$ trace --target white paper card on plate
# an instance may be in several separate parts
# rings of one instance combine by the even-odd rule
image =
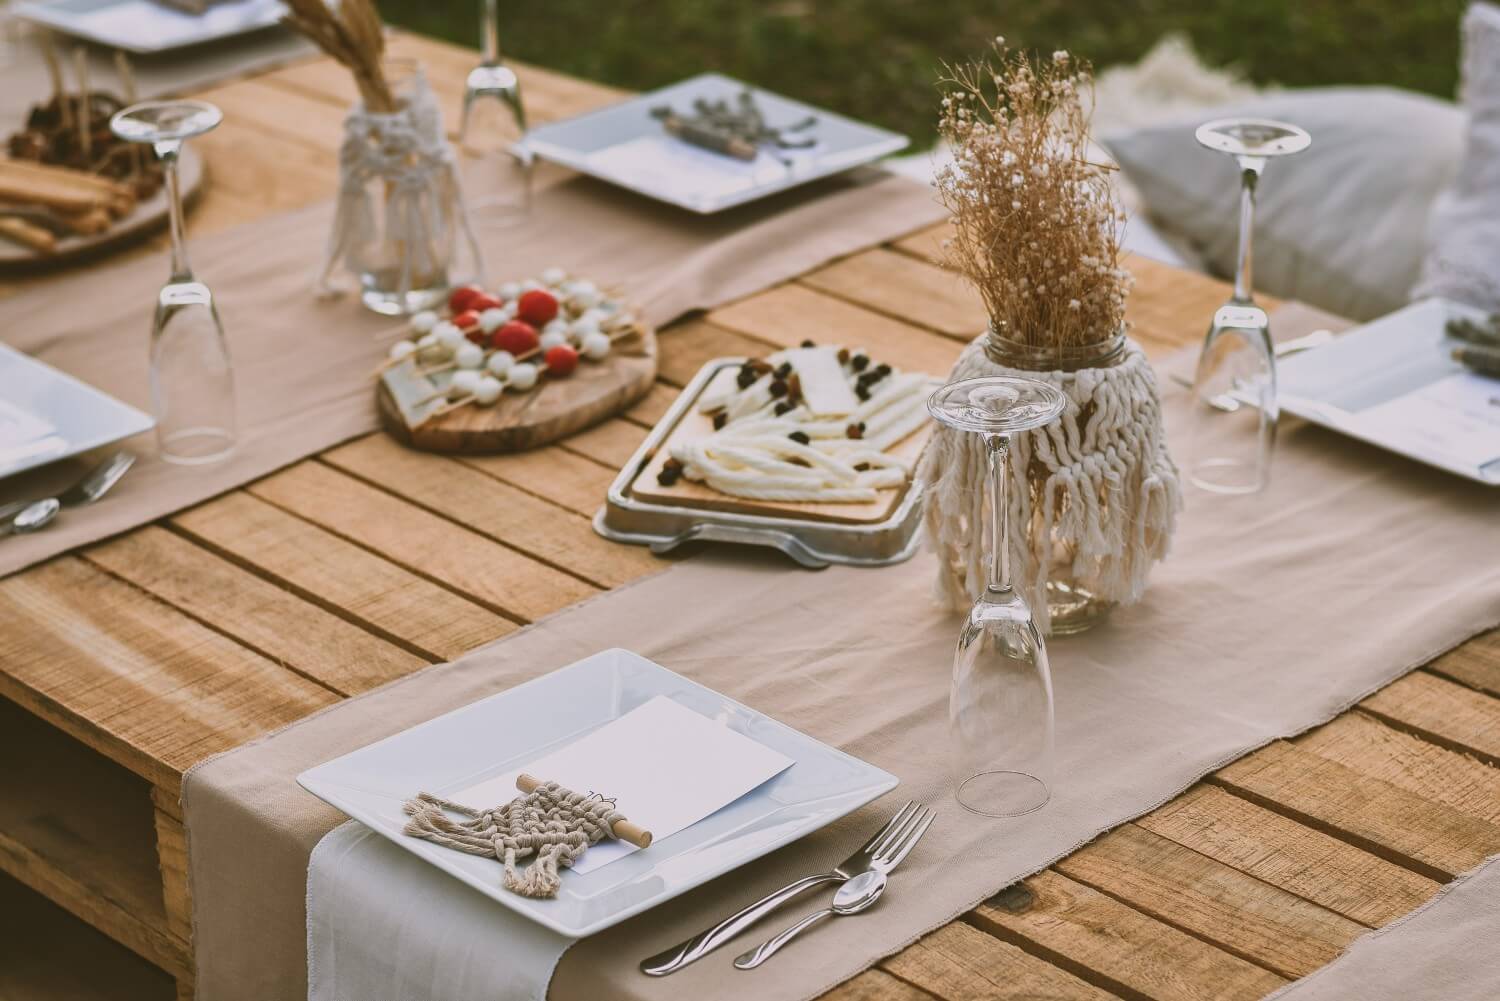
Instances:
[[[1405,441],[1469,465],[1482,466],[1500,457],[1500,381],[1471,373],[1458,373],[1359,412],[1355,417],[1360,426],[1396,441]]]
[[[574,742],[520,767],[450,795],[450,799],[481,810],[505,803],[517,796],[516,779],[523,772],[580,792],[595,791],[614,799],[621,814],[652,833],[654,841],[670,836],[713,814],[788,768],[792,759],[664,696],[657,696]],[[576,873],[587,873],[638,850],[622,841],[606,840],[591,847],[573,868]]]

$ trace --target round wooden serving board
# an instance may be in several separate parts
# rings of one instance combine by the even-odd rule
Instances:
[[[90,235],[71,235],[60,238],[53,252],[44,254],[6,239],[0,239],[0,271],[29,271],[68,264],[107,252],[137,241],[166,226],[169,212],[165,185],[153,195],[137,203],[132,211],[118,220],[106,231]],[[183,148],[178,162],[185,209],[194,202],[207,177],[203,158],[189,145]]]
[[[544,376],[536,388],[526,392],[508,392],[492,407],[466,406],[431,420],[415,430],[408,427],[383,379],[376,385],[379,416],[387,432],[411,447],[429,451],[473,454],[518,451],[546,444],[612,417],[646,395],[655,381],[657,366],[657,345],[654,330],[643,328],[639,337],[620,344],[604,362],[581,361],[572,375],[561,380]]]

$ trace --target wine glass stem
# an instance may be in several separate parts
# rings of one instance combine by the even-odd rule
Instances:
[[[1234,302],[1249,304],[1252,300],[1252,241],[1254,224],[1255,192],[1259,171],[1243,165],[1240,172],[1242,182],[1240,204],[1237,261],[1235,272]]]
[[[181,142],[163,142],[156,145],[156,153],[162,165],[169,210],[169,226],[171,245],[171,277],[174,282],[191,281],[192,275],[186,252],[186,245],[184,225],[184,213],[181,195],[178,164]]]
[[[482,47],[482,65],[491,67],[500,65],[500,54],[498,32],[497,0],[483,0],[481,21]]]
[[[985,437],[989,457],[991,508],[991,527],[992,549],[987,590],[993,594],[1008,594],[1011,589],[1010,553],[1008,537],[1008,459],[1010,448],[1009,436],[1002,434],[990,434]]]

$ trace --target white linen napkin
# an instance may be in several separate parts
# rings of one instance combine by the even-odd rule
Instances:
[[[575,940],[559,935],[503,907],[352,820],[331,831],[317,845],[310,857],[307,882],[308,1001],[543,1001],[556,963]]]

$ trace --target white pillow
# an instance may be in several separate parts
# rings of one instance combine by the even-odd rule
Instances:
[[[1277,296],[1297,299],[1353,319],[1370,319],[1404,305],[1421,269],[1424,228],[1434,200],[1454,177],[1463,149],[1464,114],[1450,102],[1389,88],[1351,87],[1286,91],[1248,102],[1204,111],[1187,120],[1105,136],[1102,140],[1141,194],[1152,218],[1190,239],[1214,273],[1228,277],[1234,269],[1237,227],[1238,173],[1231,157],[1201,148],[1193,137],[1196,126],[1209,119],[1242,115],[1285,120],[1307,129],[1314,139],[1308,151],[1269,163],[1258,190],[1253,272],[1256,288]]]
[[[1459,300],[1493,311],[1500,311],[1500,8],[1488,3],[1471,4],[1463,21],[1463,66],[1462,101],[1469,116],[1466,149],[1455,182],[1436,200],[1427,230],[1428,249],[1420,280],[1412,297],[1440,296]]]

